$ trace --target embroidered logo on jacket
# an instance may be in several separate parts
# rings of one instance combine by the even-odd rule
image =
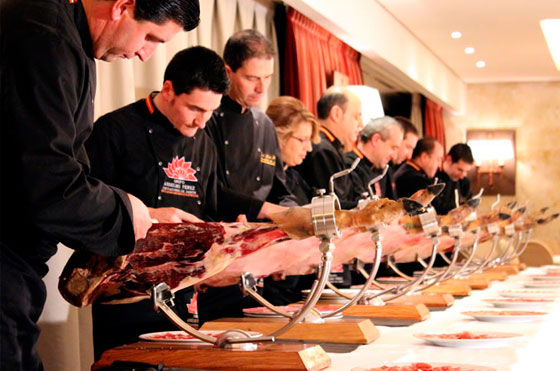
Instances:
[[[186,161],[184,157],[179,158],[176,155],[168,165],[167,168],[162,169],[170,180],[164,181],[161,192],[178,196],[198,198],[199,196],[197,192],[196,186],[188,182],[198,182],[198,180],[194,174],[198,171],[192,168],[192,162]]]
[[[261,163],[263,163],[271,166],[275,166],[276,164],[276,156],[274,155],[269,154],[261,153],[260,159]]]
[[[192,169],[190,160],[188,163],[185,160],[183,156],[180,160],[177,156],[173,158],[172,162],[168,164],[168,167],[163,169],[167,176],[173,179],[193,181],[197,181],[197,179],[194,175],[196,172],[196,170]]]

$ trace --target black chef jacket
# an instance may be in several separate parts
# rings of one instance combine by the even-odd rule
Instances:
[[[215,111],[206,126],[206,131],[216,144],[219,156],[218,172],[220,180],[225,188],[253,197],[257,199],[287,206],[297,206],[295,198],[288,190],[285,183],[286,179],[277,136],[273,123],[267,115],[257,108],[246,109],[242,114],[242,107],[228,96],[223,96],[219,109]],[[225,317],[243,317],[242,309],[260,305],[250,297],[243,297],[238,285],[223,287],[209,287],[205,293],[200,293],[198,299],[200,322]]]
[[[439,169],[435,176],[438,178],[438,182],[445,182],[445,187],[441,193],[431,202],[438,214],[446,214],[452,209],[456,208],[455,197],[455,190],[458,190],[460,204],[461,203],[471,198],[472,194],[470,187],[470,182],[468,178],[464,178],[457,181],[452,181],[445,171]]]
[[[96,77],[96,70],[88,25],[82,4],[65,0],[20,0],[0,3],[0,111],[0,169],[2,181],[0,191],[0,283],[0,335],[2,368],[13,370],[33,370],[41,368],[34,346],[39,333],[36,322],[43,308],[46,292],[42,279],[48,269],[45,263],[56,251],[57,242],[62,242],[69,247],[110,255],[124,254],[132,250],[134,245],[132,213],[128,197],[123,191],[108,186],[89,176],[89,162],[83,145],[91,130]]]
[[[218,199],[216,172],[217,164],[217,154],[214,144],[204,131],[200,130],[192,137],[183,136],[153,104],[150,96],[103,116],[96,121],[92,134],[86,144],[91,163],[91,174],[104,182],[118,187],[136,196],[149,207],[157,208],[164,207],[174,207],[188,212],[202,219],[216,220]]]
[[[307,182],[303,178],[299,172],[292,167],[288,167],[286,170],[286,184],[289,191],[293,194],[297,201],[298,205],[308,205],[311,201],[310,195],[314,194],[314,192]]]
[[[417,191],[425,188],[429,185],[433,184],[433,180],[427,176],[427,174],[415,163],[411,160],[409,160],[399,168],[395,173],[395,181],[398,197],[409,197]]]
[[[220,108],[215,111],[206,126],[206,131],[216,144],[219,158],[218,167],[219,178],[225,187],[260,200],[288,206],[297,206],[295,199],[286,188],[284,172],[277,135],[273,123],[267,115],[257,108],[248,109],[241,113],[242,107],[228,96],[223,96]]]
[[[302,164],[296,167],[296,169],[313,189],[324,189],[329,192],[329,180],[332,175],[347,168],[344,161],[344,153],[342,144],[326,127],[321,127],[320,132],[320,143],[312,145],[312,151],[308,153]],[[351,208],[355,207],[357,203],[352,197],[353,192],[351,180],[349,176],[344,176],[334,180],[335,191],[340,201],[343,208]],[[309,195],[310,198],[315,195]]]
[[[362,198],[362,194],[366,192],[369,197],[368,183],[374,178],[382,174],[384,169],[377,169],[358,148],[354,148],[352,151],[345,154],[345,162],[347,167],[350,167],[357,157],[361,159],[358,165],[350,175],[352,181],[353,197],[354,200],[358,200]],[[395,199],[391,180],[390,168],[386,175],[373,186],[374,194],[381,198],[386,198]]]

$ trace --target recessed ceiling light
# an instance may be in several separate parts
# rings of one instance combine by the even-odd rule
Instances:
[[[485,61],[480,60],[476,62],[476,67],[480,68],[484,68],[486,65]]]
[[[559,35],[560,31],[560,19],[545,19],[540,21],[541,28],[544,34],[548,47],[553,59],[557,69],[560,70],[560,39]]]
[[[472,47],[469,47],[465,48],[465,53],[468,54],[473,54],[475,51],[476,50]]]
[[[461,38],[462,35],[461,32],[457,31],[455,31],[451,33],[451,37],[454,39],[458,39]]]

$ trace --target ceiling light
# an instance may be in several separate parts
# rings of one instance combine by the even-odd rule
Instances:
[[[545,19],[540,21],[540,25],[546,40],[548,47],[553,59],[557,69],[560,70],[560,19]]]
[[[476,50],[472,47],[469,47],[465,48],[465,53],[468,54],[473,54],[475,51]]]
[[[486,65],[485,61],[480,60],[476,62],[476,67],[480,68],[484,68]]]
[[[461,32],[457,31],[455,31],[451,33],[451,37],[454,39],[458,39],[461,38],[462,35]]]

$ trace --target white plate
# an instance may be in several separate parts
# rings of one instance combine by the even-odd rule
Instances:
[[[552,280],[540,280],[535,281],[528,281],[523,283],[523,286],[529,288],[535,288],[539,289],[543,288],[548,289],[559,289],[560,287],[560,280],[556,281]]]
[[[414,334],[414,336],[430,343],[441,346],[463,348],[485,348],[505,346],[511,341],[522,337],[522,335],[515,333],[493,332],[483,332],[469,331],[468,333],[472,335],[483,336],[487,336],[490,338],[474,339],[462,339],[446,338],[449,336],[465,333],[466,332],[440,332],[428,333]]]
[[[528,276],[535,281],[560,281],[560,274],[551,275],[549,274],[542,274],[538,275],[534,275]]]
[[[497,299],[484,299],[484,301],[489,303],[498,308],[517,309],[532,309],[545,308],[556,302],[552,299],[534,299],[512,298],[505,298]]]
[[[323,302],[345,302],[350,300],[337,294],[337,293],[330,289],[324,289],[321,295],[319,300]],[[346,295],[350,297],[354,297],[361,289],[339,289],[339,291]],[[303,297],[304,301],[310,293],[310,290],[302,290]],[[367,290],[365,294],[374,294],[380,292],[379,290]]]
[[[434,367],[438,367],[449,366],[453,367],[452,371],[496,371],[496,369],[491,367],[472,365],[461,364],[441,363],[425,362],[420,362]],[[419,362],[414,362],[410,363],[386,363],[371,367],[360,367],[352,368],[351,371],[376,371],[384,366],[389,367],[409,367],[418,364]],[[431,368],[427,369],[431,371]]]
[[[479,321],[498,322],[529,322],[541,319],[548,313],[544,312],[529,311],[511,310],[493,311],[485,310],[480,311],[471,311],[461,312],[461,314],[474,318]]]
[[[205,344],[212,345],[209,343],[205,342],[182,331],[162,331],[160,332],[156,332],[139,335],[139,339],[145,340],[161,342],[170,342],[193,343]],[[215,337],[219,335],[225,331],[219,330],[201,330],[200,332],[209,336]],[[262,335],[261,333],[248,331],[247,333],[252,337],[257,337]]]
[[[282,316],[264,307],[256,307],[254,308],[247,308],[243,309],[244,315],[248,317],[257,317],[261,318],[266,317],[282,317]],[[314,309],[317,309],[321,315],[323,315],[338,309],[341,305],[316,305]],[[300,309],[302,305],[295,304],[297,305],[292,305],[282,306],[276,307],[279,309],[289,313],[294,313]],[[328,318],[341,318],[343,314],[339,314]]]
[[[560,292],[558,290],[548,289],[518,289],[516,290],[504,290],[499,292],[499,296],[500,295],[504,297],[523,298],[550,298],[554,299],[560,296]]]

